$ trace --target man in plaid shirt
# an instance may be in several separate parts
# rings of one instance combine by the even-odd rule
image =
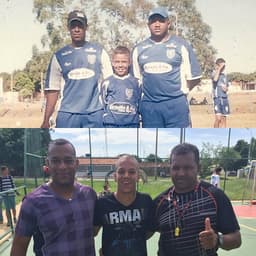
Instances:
[[[75,182],[75,173],[79,163],[76,157],[75,147],[69,141],[62,139],[58,139],[51,142],[48,148],[48,156],[46,161],[51,177],[50,183],[42,185],[26,196],[23,201],[15,232],[11,253],[12,256],[20,255],[25,255],[31,238],[34,237],[34,251],[36,255],[59,256],[95,256],[94,240],[93,235],[93,219],[96,194],[90,187],[84,186]]]

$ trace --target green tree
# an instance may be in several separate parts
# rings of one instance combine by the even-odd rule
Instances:
[[[26,138],[28,145],[27,152],[44,156],[46,155],[47,147],[51,138],[50,137],[49,129],[26,129],[29,130],[25,139],[24,135],[26,130],[20,128],[14,129],[4,128],[6,129],[0,129],[0,153],[1,151],[0,165],[5,165],[9,166],[10,170],[11,170],[13,175],[23,176],[24,170],[24,148],[25,144],[24,143]],[[32,170],[40,169],[40,165],[38,161],[36,166],[34,165]]]
[[[155,154],[150,154],[143,160],[146,162],[155,162]],[[162,163],[163,161],[160,157],[156,156],[157,163]]]
[[[92,0],[80,0],[79,2],[88,17],[89,25],[88,35],[92,41],[97,41],[104,45],[107,50],[110,50],[119,44],[123,44],[127,46],[132,47],[137,42],[148,36],[148,30],[146,24],[149,11],[154,5],[156,1],[150,0],[133,0],[129,1],[111,0],[98,1]],[[165,0],[157,2],[169,8],[170,12],[174,9],[178,15],[179,33],[190,42],[195,49],[203,71],[207,77],[212,70],[214,57],[216,51],[210,44],[211,28],[203,22],[201,14],[196,9],[195,4],[195,0]],[[42,39],[43,45],[49,46],[50,50],[54,51],[61,46],[69,41],[69,38],[66,23],[67,14],[70,10],[69,6],[73,4],[71,0],[58,0],[54,1],[34,0],[34,7],[33,11],[36,15],[37,20],[41,23],[46,25],[47,33]]]
[[[1,154],[0,163],[2,165],[7,165],[11,171],[12,176],[13,175],[21,175],[22,172],[23,174],[23,162],[24,144],[23,129],[10,129],[6,128],[4,129],[0,129],[0,150]]]
[[[247,165],[248,161],[249,153],[249,145],[246,141],[242,140],[239,140],[233,148],[236,151],[240,154],[241,158],[236,161],[235,164],[235,169],[237,170]]]
[[[202,178],[206,178],[205,177],[210,175],[212,171],[213,166],[218,165],[219,163],[219,153],[222,149],[222,145],[220,144],[216,145],[216,146],[208,142],[207,143],[203,143],[202,148],[200,152],[200,159],[201,167],[200,174]]]
[[[32,81],[34,85],[34,91],[36,92],[40,92],[43,87],[44,80],[47,68],[51,54],[49,51],[43,52],[39,52],[36,46],[33,47],[33,52],[31,60],[28,61],[24,70],[24,72],[26,72]]]
[[[178,19],[178,29],[179,35],[183,37],[190,42],[194,49],[199,60],[204,76],[209,77],[212,71],[214,63],[215,56],[217,52],[215,48],[210,44],[211,34],[211,27],[204,22],[201,14],[196,8],[195,4],[196,0],[182,0],[184,1],[176,0],[158,0],[159,5],[168,7],[170,12],[173,14],[173,23],[176,22],[174,13]]]
[[[33,96],[34,88],[34,84],[33,82],[27,73],[23,72],[20,72],[16,74],[14,80],[15,78],[15,83],[14,90],[19,92],[20,96],[21,96],[24,98],[30,97],[31,99]]]
[[[219,153],[219,165],[224,168],[225,173],[226,172],[229,171],[236,170],[236,162],[241,159],[241,157],[239,153],[235,150],[232,148],[223,147],[221,151]]]

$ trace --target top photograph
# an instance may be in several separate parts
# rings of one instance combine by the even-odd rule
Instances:
[[[239,1],[235,0],[150,0],[136,1],[72,0],[57,1],[27,0],[23,2],[16,0],[2,0],[0,4],[0,29],[1,35],[0,60],[0,128],[225,128],[256,128],[256,56],[253,52],[256,36],[254,32],[256,25],[254,0]]]

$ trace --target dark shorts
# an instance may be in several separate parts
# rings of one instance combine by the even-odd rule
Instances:
[[[147,128],[185,128],[191,126],[191,122],[188,103],[185,95],[180,96],[166,101],[160,102],[150,102],[142,101],[141,103],[140,110],[142,118],[142,127]]]
[[[214,99],[214,111],[216,115],[221,115],[228,116],[230,113],[230,109],[229,105],[228,98],[216,97]]]
[[[13,195],[7,195],[9,196],[4,195],[3,198],[3,199],[5,206],[6,210],[15,209],[15,196]]]
[[[94,127],[95,128],[102,128],[103,126],[103,118],[102,120],[103,114],[103,110],[100,110],[95,112],[87,114],[76,114],[65,112],[63,112],[59,111],[56,120],[56,128],[82,128],[86,127],[90,128]]]

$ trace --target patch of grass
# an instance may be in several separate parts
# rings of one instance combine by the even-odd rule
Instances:
[[[225,192],[231,200],[251,200],[256,198],[256,191],[252,192],[253,182],[252,179],[248,181],[245,177],[240,179],[236,177],[227,177],[226,182],[225,182],[223,177],[221,177],[221,187],[224,191],[224,185],[225,187]],[[138,187],[138,191],[150,194],[153,199],[159,194],[170,187],[172,184],[171,178],[158,178],[156,181],[153,177],[149,177],[148,182],[144,184],[141,182],[139,182]],[[104,180],[93,180],[93,189],[98,193],[102,192],[104,183]],[[31,192],[35,187],[35,179],[30,178],[26,179],[27,193]],[[24,182],[23,178],[15,178],[15,182],[16,186],[23,186]],[[109,182],[111,191],[116,191],[116,183],[110,179]],[[91,180],[88,179],[84,180],[79,180],[79,182],[86,185],[91,186]],[[21,201],[24,195],[23,190],[20,190],[21,195],[16,197],[17,203]],[[45,183],[44,180],[41,178],[36,180],[38,185]],[[209,177],[204,180],[209,181]]]

